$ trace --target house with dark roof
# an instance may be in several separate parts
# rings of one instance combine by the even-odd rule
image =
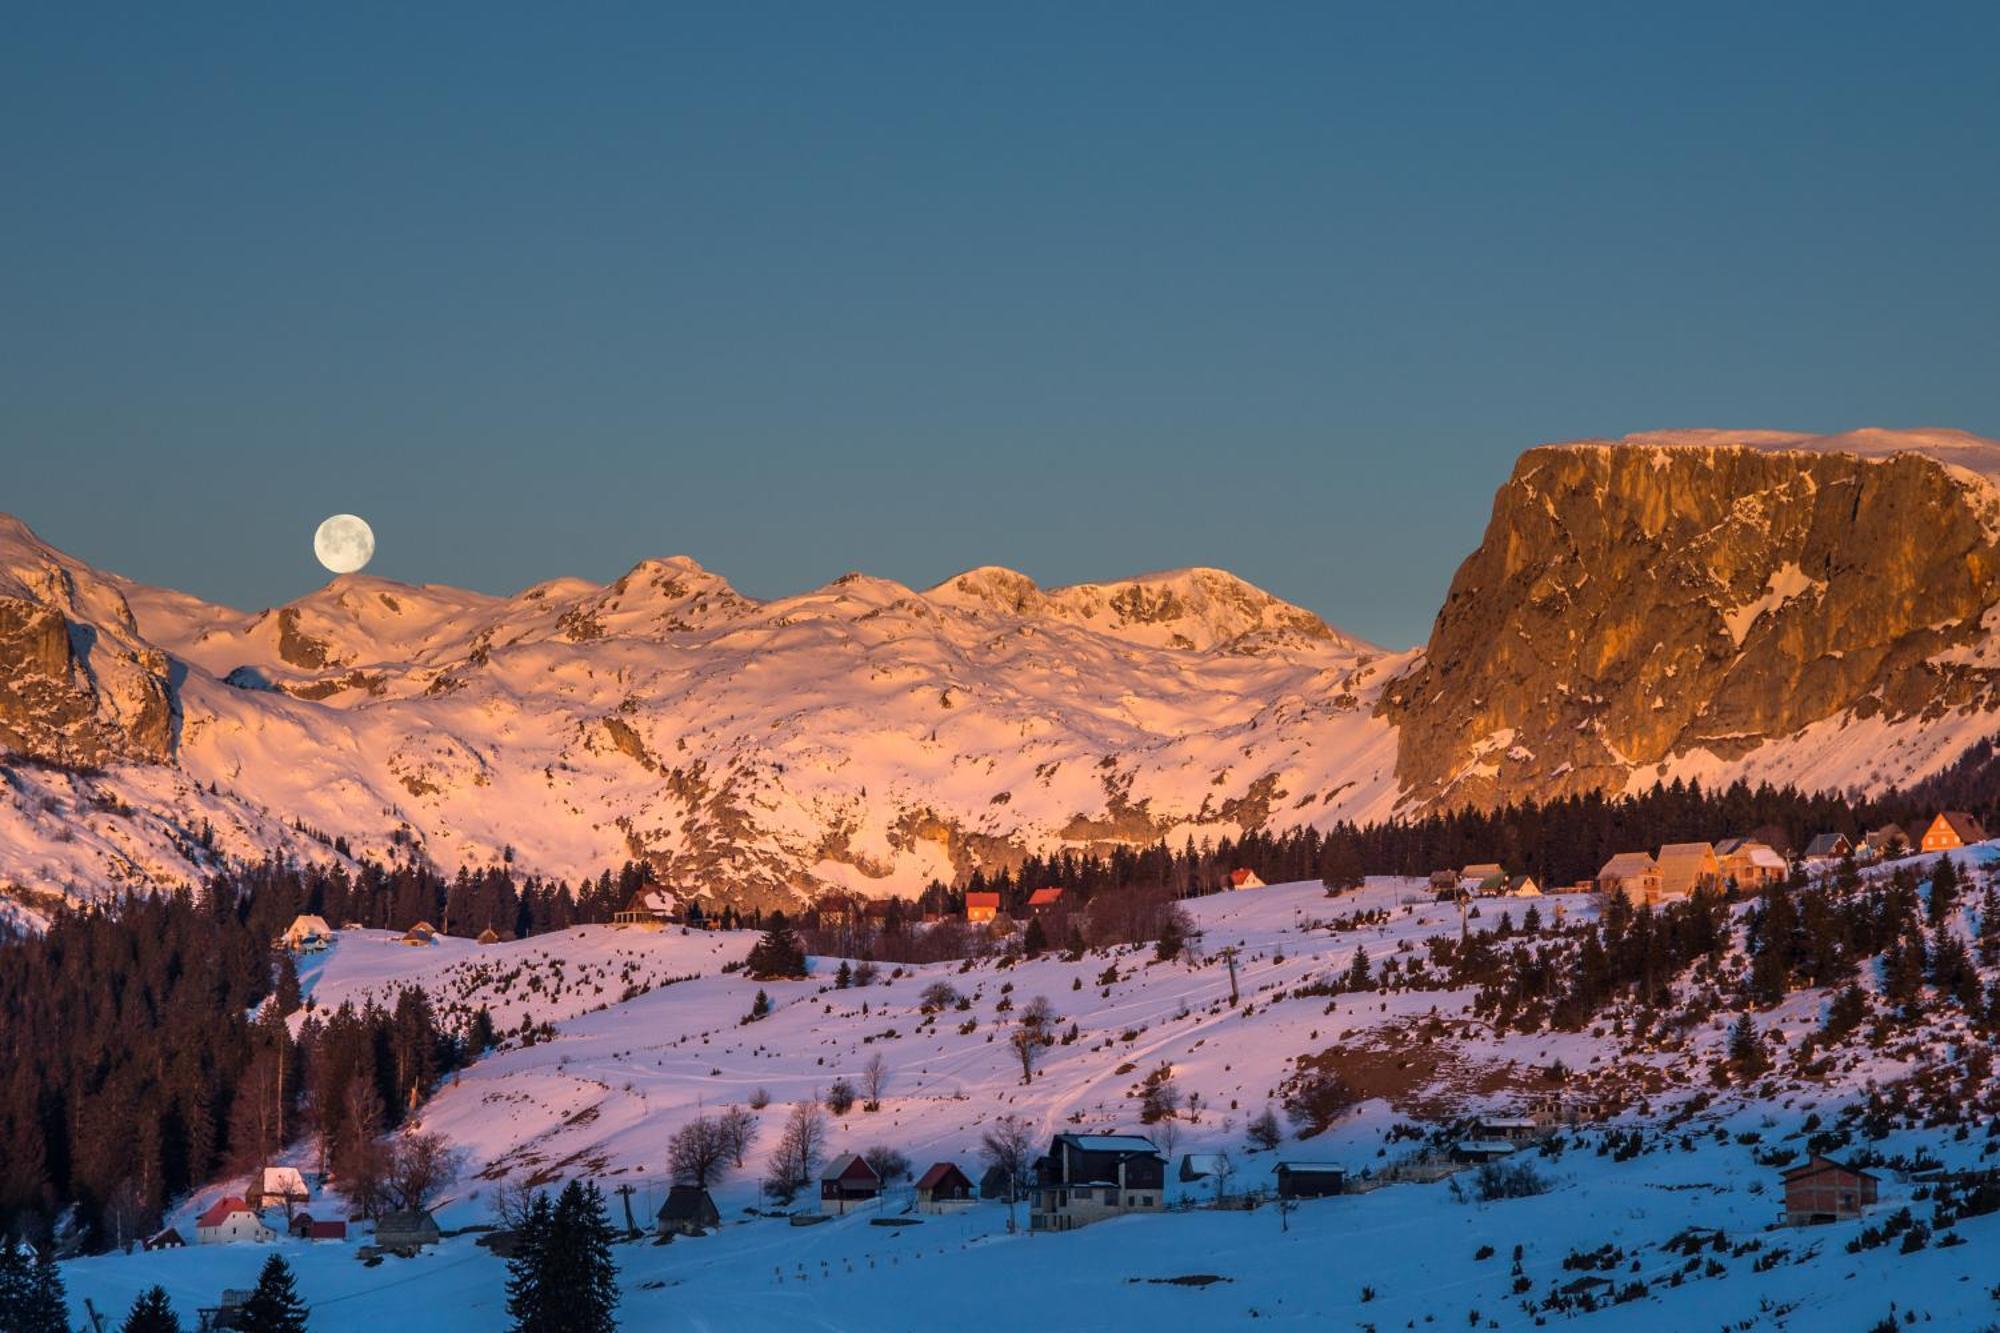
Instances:
[[[707,1190],[699,1186],[682,1184],[672,1187],[656,1218],[658,1235],[700,1236],[720,1226],[719,1212]]]
[[[1315,1198],[1341,1194],[1344,1190],[1345,1171],[1343,1167],[1331,1163],[1282,1161],[1275,1167],[1278,1195],[1281,1199]]]
[[[1047,1154],[1036,1162],[1031,1230],[1046,1231],[1068,1230],[1132,1212],[1157,1212],[1165,1207],[1166,1161],[1154,1143],[1143,1136],[1115,1134],[1065,1134],[1056,1135]]]
[[[289,1228],[290,1233],[294,1238],[312,1241],[344,1241],[347,1237],[347,1222],[339,1219],[315,1219],[307,1212],[299,1212],[292,1217]]]
[[[179,1249],[184,1248],[186,1243],[177,1229],[168,1228],[143,1241],[143,1250],[148,1251]]]
[[[1978,820],[1968,813],[1957,811],[1940,812],[1926,830],[1921,841],[1921,850],[1927,853],[1953,850],[1987,840],[1987,834]]]
[[[1877,1201],[1878,1179],[1868,1172],[1852,1168],[1815,1153],[1807,1162],[1782,1172],[1785,1199],[1783,1221],[1790,1226],[1812,1225],[1857,1219]]]
[[[624,907],[613,914],[613,925],[621,927],[654,931],[663,930],[681,919],[682,909],[675,895],[658,885],[646,884],[637,889]]]
[[[434,1218],[424,1210],[404,1210],[385,1215],[376,1223],[375,1244],[379,1249],[411,1258],[424,1247],[439,1244],[441,1233]]]
[[[975,1203],[973,1182],[954,1162],[940,1162],[931,1166],[917,1181],[915,1186],[916,1206],[919,1212],[941,1214],[971,1207]]]
[[[852,1209],[874,1200],[882,1194],[883,1182],[876,1170],[862,1156],[849,1152],[836,1157],[821,1173],[821,1213],[827,1215],[843,1215]]]
[[[1873,862],[1909,853],[1916,843],[1900,825],[1889,823],[1866,833],[1857,852]]]
[[[1814,835],[1809,841],[1802,859],[1806,866],[1813,869],[1826,869],[1836,864],[1851,854],[1853,850],[1851,842],[1844,834],[1833,832]]]

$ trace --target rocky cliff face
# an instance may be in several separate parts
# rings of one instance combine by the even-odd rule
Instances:
[[[0,756],[13,755],[56,764],[93,767],[122,761],[165,762],[172,755],[174,711],[168,657],[140,639],[129,608],[115,587],[38,545],[17,521],[0,514]]]
[[[1530,449],[1497,495],[1484,540],[1457,572],[1421,661],[1385,694],[1382,712],[1400,726],[1398,768],[1409,801],[1488,804],[1513,797],[1624,788],[1670,775],[1753,776],[1783,738],[1837,733],[1874,739],[1992,710],[2000,700],[2000,662],[1988,661],[1986,615],[2000,598],[2000,503],[1988,478],[2000,446],[1949,433],[1910,437],[1874,432],[1828,440],[1763,433],[1688,432]],[[1867,764],[1851,754],[1811,774],[1764,766],[1812,785],[1868,784]]]

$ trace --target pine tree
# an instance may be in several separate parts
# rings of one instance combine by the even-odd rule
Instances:
[[[1934,928],[1945,921],[1957,904],[1959,894],[1960,880],[1956,864],[1949,856],[1939,857],[1934,864],[1928,906],[1928,921]]]
[[[508,1260],[507,1313],[513,1320],[513,1333],[559,1333],[560,1317],[553,1304],[555,1294],[549,1289],[548,1261],[552,1208],[546,1193],[537,1192],[519,1226],[513,1256]]]
[[[849,988],[852,984],[852,969],[850,963],[844,958],[836,971],[834,983],[836,989],[844,990]]]
[[[611,1251],[614,1233],[604,1208],[603,1196],[596,1186],[571,1180],[559,1198],[553,1211],[549,1251],[552,1275],[556,1277],[564,1333],[615,1333],[618,1296],[615,1264]]]
[[[799,978],[806,976],[806,958],[803,946],[782,913],[774,913],[770,927],[748,955],[745,966],[746,975],[754,979]]]
[[[1731,1029],[1728,1044],[1728,1060],[1741,1078],[1754,1079],[1769,1069],[1769,1062],[1753,1020],[1745,1013]]]
[[[1372,989],[1373,985],[1370,963],[1365,947],[1357,946],[1356,952],[1346,975],[1344,983],[1346,989],[1352,991],[1366,991]]]
[[[306,1333],[308,1308],[298,1294],[292,1270],[281,1255],[271,1254],[262,1267],[256,1287],[243,1307],[235,1326],[244,1333]]]
[[[136,1298],[121,1328],[119,1333],[183,1333],[182,1325],[171,1305],[164,1289],[156,1285]]]
[[[295,963],[291,952],[280,952],[277,967],[277,977],[272,1003],[279,1015],[289,1015],[297,1011],[302,1004],[302,990]]]
[[[1024,933],[1022,942],[1023,952],[1030,957],[1035,957],[1048,949],[1049,943],[1046,932],[1040,917],[1032,917]]]

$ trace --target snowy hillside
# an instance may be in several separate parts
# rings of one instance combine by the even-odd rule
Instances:
[[[324,1007],[422,983],[444,1007],[487,1005],[503,1033],[527,1019],[554,1024],[553,1037],[490,1054],[436,1093],[421,1120],[469,1152],[469,1171],[440,1217],[446,1228],[485,1223],[500,1180],[594,1177],[608,1190],[627,1183],[642,1221],[665,1197],[667,1139],[697,1115],[770,1097],[745,1164],[714,1189],[725,1223],[713,1236],[618,1247],[626,1328],[1019,1328],[1022,1309],[995,1296],[1022,1263],[1067,1328],[1233,1326],[1254,1319],[1295,1327],[1532,1326],[1543,1321],[1613,1328],[1866,1329],[1896,1304],[1945,1328],[1981,1328],[2000,1315],[1992,1289],[2000,1214],[1965,1217],[1924,1245],[1850,1249],[1863,1224],[1778,1230],[1777,1167],[1874,1089],[1927,1068],[1967,1034],[1942,1012],[1926,1036],[1878,1050],[1858,1042],[1750,1085],[1712,1086],[1708,1068],[1726,1054],[1726,1014],[1681,1035],[1636,1036],[1624,1018],[1577,1033],[1497,1034],[1463,991],[1376,984],[1332,997],[1300,991],[1347,975],[1365,948],[1375,977],[1416,977],[1459,920],[1406,881],[1374,881],[1335,898],[1316,885],[1286,885],[1190,902],[1200,936],[1191,957],[1160,963],[1149,950],[902,969],[863,987],[834,989],[830,959],[807,981],[757,983],[720,970],[748,949],[748,935],[623,932],[601,926],[485,948],[450,939],[415,950],[380,932],[348,932],[305,972],[312,1001]],[[1560,1134],[1553,1156],[1526,1150],[1549,1193],[1482,1203],[1460,1201],[1471,1175],[1301,1203],[1295,1212],[1170,1211],[1053,1235],[1008,1234],[1003,1202],[891,1229],[869,1223],[904,1211],[908,1183],[880,1208],[804,1230],[748,1213],[789,1102],[815,1098],[879,1053],[890,1071],[880,1110],[836,1116],[827,1155],[884,1145],[905,1152],[916,1171],[949,1158],[977,1175],[978,1138],[1002,1114],[1025,1118],[1041,1142],[1057,1131],[1145,1131],[1172,1154],[1228,1152],[1236,1165],[1225,1191],[1269,1190],[1276,1160],[1334,1161],[1354,1175],[1382,1174],[1460,1116],[1515,1113],[1565,1066],[1564,1096],[1603,1107],[1602,1118]],[[497,1326],[503,1266],[464,1235],[419,1258],[365,1269],[344,1244],[286,1246],[321,1328],[452,1330]],[[252,1245],[90,1259],[66,1266],[72,1296],[115,1310],[156,1281],[186,1310],[247,1279],[264,1256]],[[1246,1147],[1247,1120],[1281,1099],[1287,1077],[1330,1052],[1363,1101],[1322,1135],[1258,1153]],[[1991,1165],[1986,1136],[1892,1127],[1871,1149],[1955,1166]],[[1007,1039],[1012,1014],[1036,995],[1053,1002],[1062,1036],[1025,1086]],[[1530,905],[1544,923],[1595,920],[1591,899],[1485,900],[1472,928],[1522,927]],[[1822,1021],[1826,994],[1806,990],[1757,1018],[1772,1051],[1799,1045]],[[1165,1065],[1183,1094],[1179,1115],[1142,1127],[1135,1092],[1142,1077]],[[1906,1206],[1929,1218],[1923,1186],[1886,1169],[1874,1226]],[[944,980],[967,1002],[925,1013],[923,991]],[[1178,1183],[1169,1192],[1192,1205],[1213,1201],[1216,1182]],[[770,1017],[744,1024],[759,986],[776,1002]],[[1225,947],[1237,950],[1240,1003],[1232,1005]],[[1967,867],[1995,859],[1984,846],[1961,855]],[[183,1224],[218,1191],[185,1202]],[[1967,934],[1972,922],[1956,914],[1941,929]]]

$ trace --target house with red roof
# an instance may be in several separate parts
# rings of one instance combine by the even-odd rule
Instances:
[[[855,1153],[845,1153],[829,1164],[821,1174],[821,1213],[831,1215],[843,1215],[851,1209],[878,1198],[884,1186],[881,1177],[865,1159]]]
[[[992,923],[997,916],[1000,908],[1001,897],[997,891],[972,891],[965,894],[965,920],[971,924]]]
[[[270,1243],[276,1239],[276,1232],[264,1223],[241,1196],[228,1196],[217,1201],[196,1220],[197,1244],[256,1243]]]
[[[930,1167],[915,1184],[916,1206],[919,1212],[938,1214],[956,1211],[973,1206],[975,1186],[971,1179],[953,1162],[939,1162]]]
[[[1032,914],[1040,916],[1061,908],[1063,904],[1064,890],[1060,887],[1044,887],[1033,891],[1027,900],[1027,907]]]
[[[1253,870],[1246,868],[1237,868],[1229,873],[1229,887],[1232,891],[1261,888],[1266,886],[1265,881]]]

